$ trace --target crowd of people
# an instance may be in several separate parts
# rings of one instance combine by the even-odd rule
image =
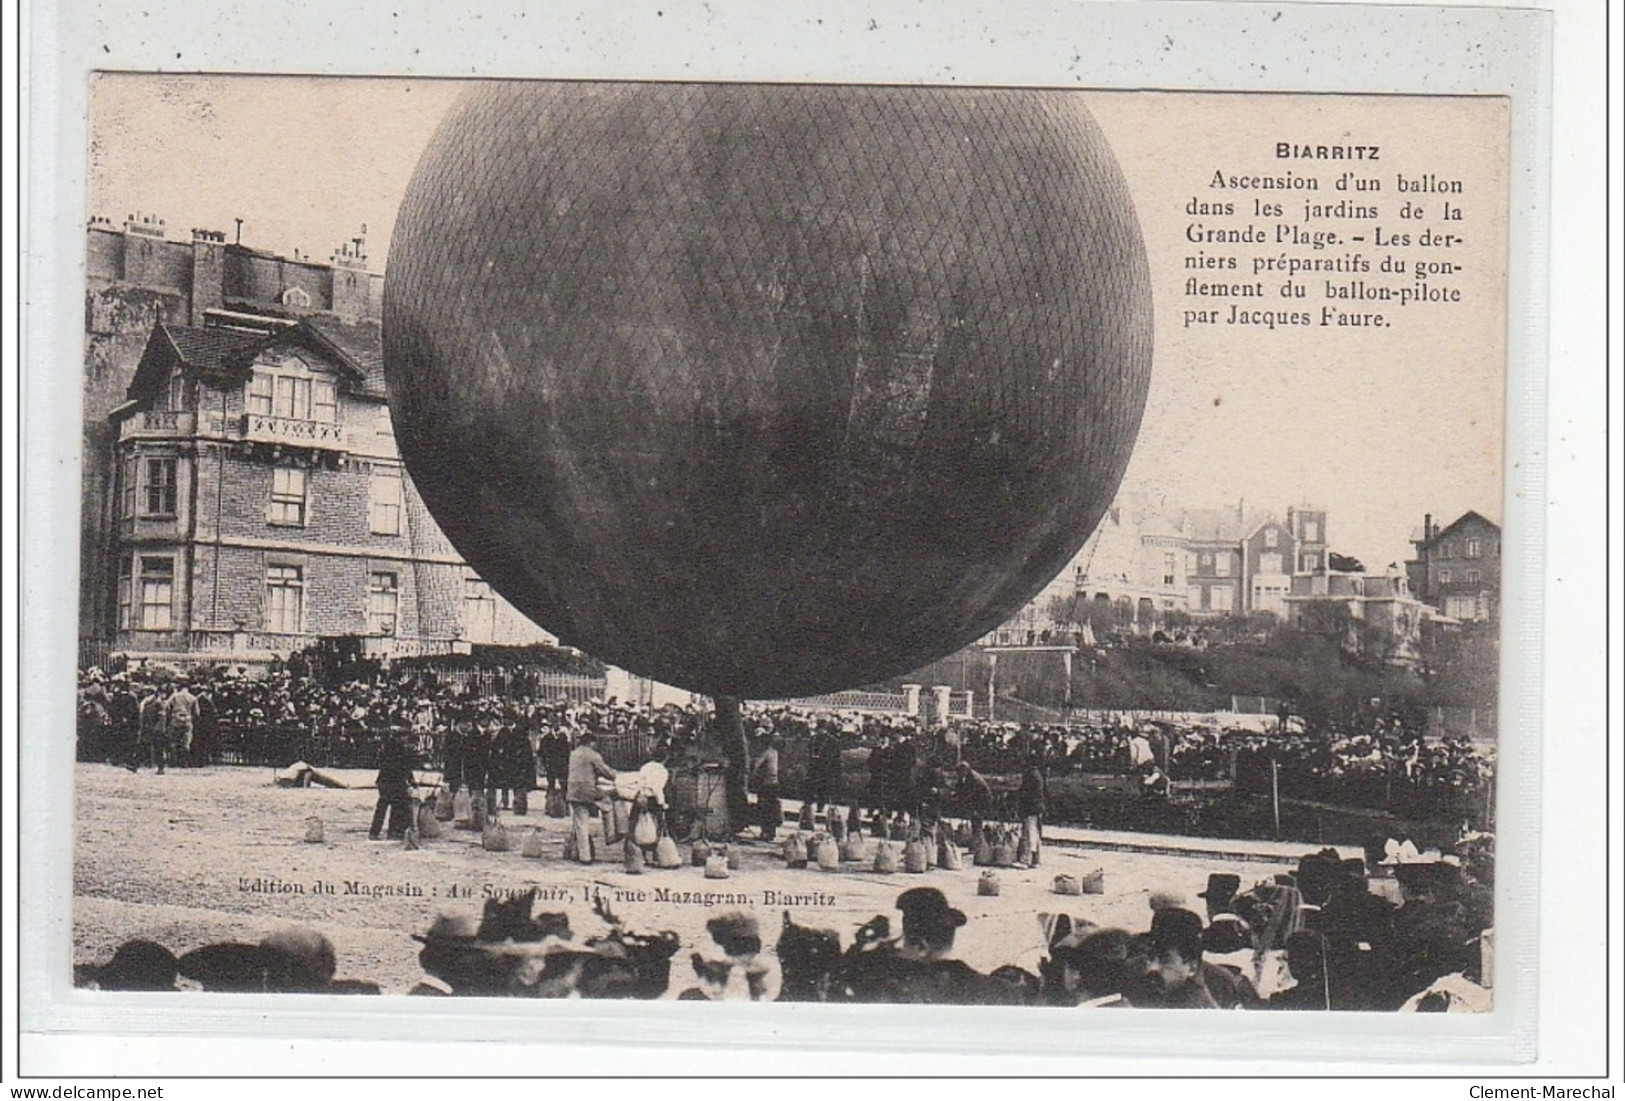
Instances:
[[[932,799],[933,773],[965,761],[981,776],[1020,777],[1033,762],[1045,779],[1084,775],[1139,775],[1148,793],[1167,793],[1171,784],[1228,781],[1268,785],[1271,770],[1283,796],[1360,806],[1404,805],[1454,819],[1461,805],[1493,787],[1494,752],[1463,737],[1428,740],[1418,725],[1393,714],[1328,731],[1279,730],[1268,733],[1173,723],[1002,723],[961,719],[927,733],[908,715],[850,715],[797,707],[744,707],[728,792],[737,816],[747,791],[758,816],[769,818],[780,794],[814,802],[859,801],[885,813],[911,813]],[[610,700],[568,700],[523,690],[480,696],[422,670],[334,681],[288,667],[250,678],[217,667],[184,675],[141,667],[107,675],[93,668],[80,675],[78,735],[80,759],[114,761],[132,769],[227,762],[284,765],[297,758],[335,767],[372,767],[386,731],[407,737],[414,759],[449,776],[451,785],[501,793],[502,805],[524,807],[535,788],[564,789],[571,748],[590,732],[615,768],[637,768],[659,746],[675,764],[698,752],[712,713],[702,706],[637,706]]]

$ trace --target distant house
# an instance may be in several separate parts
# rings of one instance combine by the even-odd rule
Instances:
[[[1297,542],[1289,525],[1271,516],[1257,523],[1241,542],[1242,572],[1247,611],[1271,613],[1284,619],[1287,614],[1286,596],[1291,592],[1291,584],[1297,557]]]
[[[1430,611],[1411,594],[1406,579],[1396,568],[1382,574],[1325,572],[1299,575],[1292,578],[1291,592],[1284,598],[1288,621],[1297,628],[1312,632],[1336,629],[1344,649],[1371,654],[1395,665],[1413,665],[1420,661],[1423,625]]]
[[[1464,622],[1498,622],[1500,604],[1501,556],[1501,528],[1478,512],[1469,510],[1445,527],[1438,527],[1431,515],[1425,516],[1423,526],[1411,535],[1415,556],[1406,562],[1406,573],[1413,594],[1443,615]]]
[[[1212,615],[1236,613],[1245,610],[1246,596],[1243,580],[1242,540],[1244,517],[1243,508],[1187,509],[1180,525],[1185,535],[1187,609],[1194,615]]]

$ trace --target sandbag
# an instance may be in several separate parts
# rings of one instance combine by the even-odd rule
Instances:
[[[911,824],[907,824],[895,818],[890,822],[887,835],[888,840],[895,842],[903,842],[907,840]]]
[[[691,863],[695,866],[704,868],[713,853],[712,846],[703,838],[694,842],[691,851]]]
[[[945,836],[940,840],[938,864],[941,868],[948,871],[958,871],[963,869],[963,862],[959,847],[949,837]]]
[[[623,870],[628,874],[636,875],[644,873],[645,861],[642,848],[635,840],[628,838],[623,845]]]
[[[1004,839],[993,845],[991,851],[991,863],[993,867],[1002,868],[1008,868],[1013,867],[1015,860],[1015,854],[1011,845]]]
[[[448,785],[442,784],[437,790],[433,797],[434,815],[437,821],[444,823],[453,821],[455,814],[455,798],[454,794]]]
[[[936,868],[939,862],[939,847],[934,836],[930,834],[922,835],[920,840],[924,847],[927,871]]]
[[[557,790],[548,792],[544,804],[544,816],[551,818],[564,818],[568,816],[568,806],[563,794]]]
[[[838,843],[831,836],[822,836],[815,847],[816,861],[817,865],[820,869],[828,871],[838,870],[841,859]]]
[[[835,808],[831,808],[827,814],[830,836],[838,844],[846,839],[847,833],[845,822],[842,815]]]
[[[804,802],[802,806],[798,820],[798,829],[809,833],[815,829],[813,809],[811,802]]]
[[[1024,831],[1023,835],[1016,849],[1015,856],[1015,862],[1024,865],[1031,865],[1033,861],[1033,854],[1032,847]]]
[[[796,869],[806,868],[809,862],[807,841],[799,831],[790,836],[784,844],[783,854],[788,867]]]
[[[682,859],[675,840],[670,835],[662,835],[657,841],[655,846],[654,859],[655,867],[663,869],[673,869],[682,866]]]
[[[891,874],[897,872],[899,863],[897,852],[892,843],[888,841],[880,841],[877,847],[873,868],[876,873]]]
[[[483,849],[494,852],[505,852],[511,850],[511,839],[509,832],[497,817],[492,816],[485,824],[482,830],[481,843]]]
[[[1104,894],[1104,876],[1103,869],[1095,869],[1080,877],[1080,892],[1084,894]]]
[[[638,845],[646,847],[655,845],[659,838],[659,831],[653,814],[646,811],[640,815],[632,833],[634,842]]]
[[[982,872],[979,878],[977,892],[979,896],[998,896],[1000,892],[1000,881],[997,872],[990,869]]]
[[[438,804],[431,796],[431,801],[423,803],[418,809],[416,816],[416,826],[420,840],[430,840],[437,839],[443,836],[442,820],[438,816]]]
[[[740,870],[742,866],[742,855],[737,849],[731,849],[726,852],[726,866],[731,870]]]
[[[532,859],[541,859],[545,853],[545,836],[541,829],[534,827],[526,831],[522,840],[520,852],[522,857]]]
[[[730,877],[727,857],[714,855],[707,858],[704,864],[704,877],[708,879],[726,879]]]
[[[1062,874],[1054,877],[1052,881],[1052,889],[1055,894],[1062,895],[1083,895],[1082,883],[1080,879],[1070,875]]]
[[[314,844],[324,843],[325,839],[324,829],[322,820],[316,816],[309,816],[305,820],[304,842]]]
[[[849,862],[863,862],[869,858],[868,847],[860,835],[854,833],[848,835],[847,839],[840,844],[839,851],[841,860]]]
[[[912,874],[924,874],[927,870],[927,848],[923,841],[917,839],[908,842],[904,845],[903,860],[903,871]]]
[[[990,866],[993,862],[992,845],[985,831],[976,839],[973,851],[973,865],[978,866]]]
[[[408,827],[403,834],[403,848],[407,851],[415,851],[420,848],[419,839],[419,832],[416,827]]]

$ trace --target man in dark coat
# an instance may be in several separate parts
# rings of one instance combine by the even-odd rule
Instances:
[[[995,806],[994,794],[988,781],[966,761],[960,761],[957,770],[957,809],[969,819],[973,840],[980,837],[984,822],[994,816]]]
[[[833,732],[826,728],[820,728],[813,738],[811,745],[808,781],[809,788],[808,797],[816,812],[822,812],[825,807],[840,800],[842,785],[841,750],[839,741]]]
[[[416,763],[403,731],[394,728],[384,735],[378,752],[377,801],[369,833],[370,840],[380,840],[387,821],[387,835],[389,840],[402,840],[412,822],[413,812],[412,801],[413,769]]]
[[[1042,821],[1047,809],[1047,786],[1041,767],[1038,752],[1029,753],[1016,797],[1016,812],[1022,823],[1021,847],[1028,852],[1030,866],[1037,867],[1040,863],[1040,855],[1042,835]]]
[[[528,794],[535,784],[536,758],[528,735],[520,724],[510,723],[503,726],[498,736],[496,755],[501,764],[501,809],[512,809],[514,814],[525,817],[528,813]]]

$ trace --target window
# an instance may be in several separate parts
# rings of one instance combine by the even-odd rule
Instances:
[[[1232,555],[1227,551],[1217,553],[1215,558],[1216,576],[1225,577],[1230,576],[1232,564]]]
[[[268,632],[284,634],[296,634],[301,632],[303,581],[301,567],[286,565],[270,565],[267,570],[267,592],[265,625]]]
[[[477,577],[466,577],[464,588],[464,628],[467,639],[472,642],[490,643],[495,637],[495,599],[489,585]]]
[[[246,398],[246,410],[251,414],[267,416],[272,414],[273,376],[263,372],[255,372],[250,380]]]
[[[275,369],[255,369],[248,382],[245,397],[245,408],[248,414],[331,424],[338,424],[338,402],[336,380],[328,375],[314,372],[304,363],[296,359],[287,359],[279,362]]]
[[[1215,586],[1210,590],[1211,610],[1222,612],[1230,612],[1233,608],[1233,590],[1227,586]]]
[[[140,462],[138,458],[131,457],[124,460],[121,471],[122,483],[122,500],[121,515],[127,518],[136,516]]]
[[[273,415],[283,418],[305,420],[311,419],[309,415],[311,400],[311,379],[282,375],[274,376],[273,405],[272,409]]]
[[[1268,552],[1260,555],[1259,564],[1259,572],[1263,574],[1282,574],[1282,555],[1278,552]]]
[[[1465,581],[1469,584],[1476,584],[1480,582],[1480,571],[1476,569],[1469,569],[1465,571]]]
[[[1265,530],[1264,535],[1264,546],[1269,549],[1275,549],[1278,545],[1278,530],[1272,527]]]
[[[403,484],[400,470],[393,468],[375,468],[371,480],[371,493],[370,526],[373,534],[386,535],[399,535],[401,531],[401,515],[403,492]]]
[[[180,411],[188,408],[189,385],[187,380],[181,373],[177,372],[171,376],[169,388],[167,409],[174,411]]]
[[[398,574],[386,571],[374,571],[369,574],[367,620],[367,633],[377,635],[395,635],[398,604]]]
[[[1475,538],[1468,538],[1465,542],[1465,557],[1470,558],[1476,558],[1480,557],[1481,544],[1479,539]]]
[[[1302,557],[1302,570],[1305,572],[1313,572],[1319,569],[1319,556],[1315,553],[1305,553]]]
[[[338,419],[336,385],[332,379],[318,378],[312,381],[312,398],[311,419],[321,423],[336,424]]]
[[[1202,594],[1203,590],[1201,586],[1189,586],[1187,589],[1187,604],[1190,609],[1199,611],[1202,607]]]
[[[290,287],[283,292],[281,300],[284,305],[298,309],[308,309],[311,304],[311,298],[309,294],[299,287]]]
[[[1200,566],[1207,567],[1213,565],[1213,556],[1211,552],[1203,552],[1200,556]]]
[[[1303,536],[1306,542],[1319,542],[1319,523],[1315,520],[1305,520],[1303,524]]]
[[[1442,584],[1447,584],[1451,582],[1451,571],[1448,569],[1440,569],[1438,573],[1439,582]]]
[[[126,557],[120,564],[117,595],[118,607],[118,630],[129,630],[132,623],[132,597],[133,593],[132,572],[132,560]]]
[[[146,473],[145,494],[143,500],[145,516],[174,516],[176,511],[177,458],[172,457],[148,458],[145,463]]]
[[[166,630],[171,627],[173,616],[174,558],[142,556],[140,560],[140,628],[146,630]]]
[[[273,471],[271,498],[268,520],[271,524],[301,526],[305,524],[306,500],[306,472],[303,468],[287,467],[275,467]]]
[[[1164,572],[1163,577],[1163,587],[1171,587],[1175,584],[1176,576],[1176,557],[1174,553],[1168,552],[1163,555]]]

